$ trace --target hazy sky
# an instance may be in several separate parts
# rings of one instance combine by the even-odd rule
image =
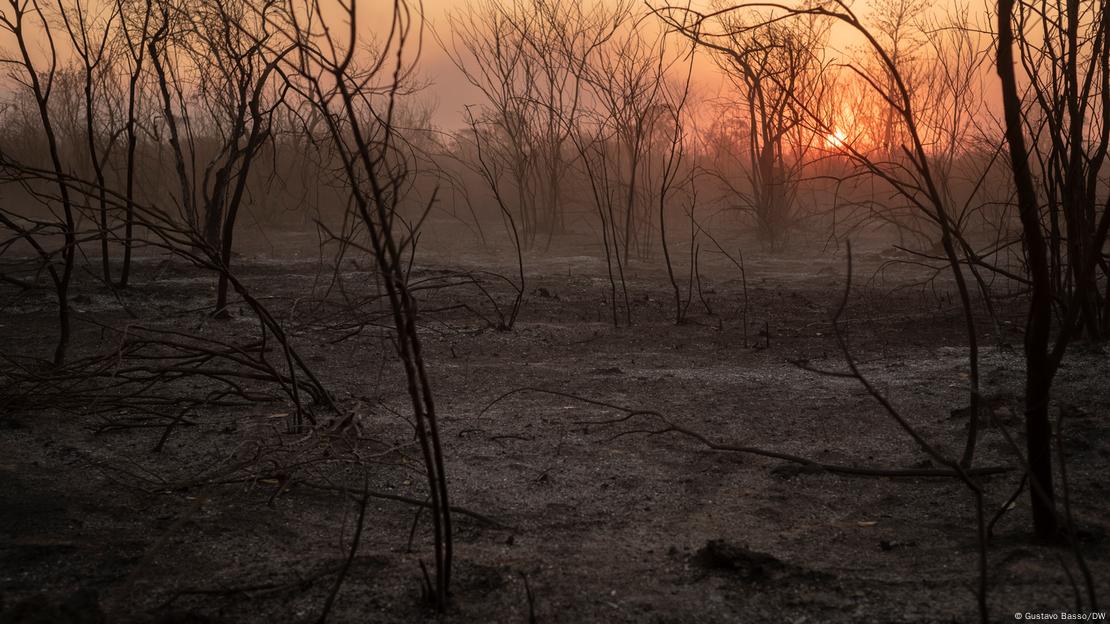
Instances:
[[[460,126],[465,105],[481,104],[481,94],[466,81],[429,32],[426,37],[421,60],[421,74],[433,84],[426,94],[437,103],[433,121],[442,128],[449,130]],[[428,28],[437,32],[447,41],[450,37],[446,16],[449,10],[458,10],[465,5],[465,0],[424,0],[423,5]],[[695,70],[695,85],[706,98],[716,96],[722,87],[722,81],[713,63],[703,52]],[[832,31],[831,44],[834,53],[840,54],[860,41],[847,26],[839,25]],[[380,24],[388,19],[389,3],[372,3],[368,22]],[[864,20],[869,12],[869,1],[857,0],[853,5],[853,10]],[[692,5],[694,9],[708,10],[712,0],[693,0]],[[663,6],[664,0],[650,2],[654,6]],[[950,2],[940,2],[939,5],[946,5]]]
[[[446,17],[448,11],[457,11],[466,6],[468,0],[423,0],[422,7],[427,21],[419,70],[422,77],[432,84],[424,94],[435,106],[433,122],[445,130],[453,130],[461,127],[464,106],[482,104],[482,97],[479,91],[470,85],[441,48],[432,32],[438,33],[447,42],[451,38]],[[360,37],[365,43],[384,33],[391,21],[393,3],[381,0],[362,0],[358,4]],[[695,67],[694,85],[698,95],[705,98],[718,96],[724,84],[709,54],[703,51]],[[847,26],[841,25],[833,29],[831,41],[832,52],[839,56],[847,56],[847,50],[860,42]],[[852,9],[865,20],[871,0],[855,0]],[[932,5],[935,12],[944,12],[961,0],[938,0]],[[692,7],[697,10],[708,10],[715,0],[691,0]],[[651,6],[663,6],[668,0],[648,0]],[[967,0],[974,6],[985,7],[986,0]],[[643,0],[631,0],[644,9]],[[4,40],[0,45],[4,45],[7,52],[10,41]],[[323,0],[325,7],[336,0]],[[686,0],[671,0],[677,5]],[[412,4],[414,10],[421,5]],[[600,0],[607,3],[615,0]]]
[[[433,122],[445,129],[454,129],[461,126],[464,106],[480,104],[482,99],[480,92],[469,84],[447,55],[430,32],[425,39],[421,65],[422,74],[434,83],[427,93],[437,104]],[[428,28],[435,31],[446,41],[450,41],[450,33],[446,17],[448,11],[456,11],[465,6],[465,0],[425,0],[423,4]],[[709,59],[701,59],[698,83],[712,82],[715,89],[720,80],[713,72]],[[710,2],[706,0],[694,2],[694,7],[706,8]],[[384,11],[384,7],[377,10]]]

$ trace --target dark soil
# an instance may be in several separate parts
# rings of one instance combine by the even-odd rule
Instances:
[[[569,242],[527,260],[526,303],[514,329],[496,331],[491,301],[473,286],[442,287],[461,270],[479,278],[502,307],[511,299],[506,284],[479,271],[513,272],[504,255],[432,244],[413,269],[424,322],[421,334],[441,416],[452,502],[480,517],[456,513],[453,602],[444,622],[527,622],[533,609],[536,622],[961,622],[978,620],[976,510],[969,489],[957,480],[848,476],[741,452],[715,451],[687,435],[659,432],[664,419],[719,444],[774,450],[822,463],[888,469],[939,468],[855,380],[820,375],[797,366],[845,371],[829,318],[843,290],[844,250],[748,257],[746,315],[741,274],[723,257],[702,252],[702,291],[711,313],[695,294],[688,324],[673,324],[673,293],[659,258],[633,262],[628,274],[634,326],[613,328],[605,262]],[[356,426],[335,430],[336,417],[318,406],[319,428],[290,432],[291,406],[273,386],[258,385],[272,401],[194,411],[179,425],[90,401],[10,399],[23,385],[5,390],[7,413],[0,412],[0,622],[315,622],[348,552],[363,486],[373,493],[362,538],[329,622],[406,622],[438,619],[421,598],[421,563],[432,564],[428,515],[390,495],[423,501],[427,492],[408,420],[408,404],[368,261],[346,262],[340,269],[351,309],[305,239],[290,233],[237,258],[243,280],[284,322],[298,348]],[[885,264],[891,257],[879,247],[856,252],[856,280],[842,325],[863,371],[910,423],[949,457],[960,456],[968,422],[967,359],[960,312],[950,285],[913,266]],[[1110,510],[1110,359],[1096,347],[1078,344],[1057,379],[1054,414],[1063,413],[1069,494],[1080,547],[1102,601],[1110,601],[1110,546],[1105,537]],[[72,298],[78,313],[73,357],[113,351],[121,336],[98,325],[140,324],[229,340],[256,337],[259,325],[245,306],[224,320],[208,318],[215,280],[178,260],[143,257],[134,288],[116,295],[85,277]],[[1032,541],[1027,493],[1022,493],[995,527],[989,561],[991,621],[1013,621],[1014,613],[1090,610],[1072,547]],[[982,479],[988,520],[1004,506],[1022,477],[1004,429],[1021,445],[1022,299],[998,289],[999,324],[982,316],[984,388],[997,426],[984,429],[974,465],[1009,469]],[[45,288],[24,293],[0,284],[0,351],[10,357],[49,357],[54,342],[54,302]],[[149,392],[173,398],[206,389],[196,380]],[[598,403],[659,414],[631,414]]]

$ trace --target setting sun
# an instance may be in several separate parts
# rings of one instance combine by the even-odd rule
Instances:
[[[846,144],[848,137],[847,133],[843,129],[836,128],[830,133],[826,135],[826,142],[829,147],[839,149],[846,147]]]

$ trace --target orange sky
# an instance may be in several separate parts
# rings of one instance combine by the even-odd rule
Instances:
[[[433,83],[427,94],[437,103],[434,121],[443,128],[449,130],[460,126],[464,105],[481,104],[480,94],[470,86],[446,56],[433,37],[427,35],[422,57],[421,70],[423,75]],[[704,54],[695,67],[695,82],[703,97],[715,97],[724,85],[713,62]],[[428,26],[447,38],[445,13],[449,10],[464,7],[464,0],[424,0],[423,6]],[[831,34],[830,52],[837,56],[848,57],[853,48],[862,45],[862,39],[846,25],[837,24]],[[389,3],[374,1],[372,11],[378,15],[369,16],[368,23],[379,24],[388,19]],[[869,0],[857,0],[851,7],[862,20],[868,20]],[[932,11],[938,16],[959,0],[943,0],[934,4]],[[707,10],[714,0],[692,0],[694,9]],[[652,0],[649,4],[662,7],[666,0]],[[973,5],[980,3],[985,7],[985,0],[969,0]]]
[[[432,84],[425,93],[435,104],[434,122],[445,130],[453,130],[461,125],[464,106],[481,104],[481,97],[475,88],[471,87],[446,55],[430,31],[425,34],[419,73]],[[360,0],[358,4],[360,35],[366,42],[373,39],[375,34],[383,34],[391,20],[393,3],[382,0]],[[445,40],[450,38],[445,17],[447,10],[464,7],[466,0],[423,0],[422,5],[428,28],[437,31]],[[714,64],[704,52],[695,68],[695,87],[702,98],[714,98],[724,86]],[[849,57],[852,46],[860,46],[861,38],[852,35],[850,28],[841,24],[833,30],[831,52],[842,57]],[[870,0],[857,0],[852,7],[862,19],[866,19]],[[708,10],[715,0],[691,0],[695,9]],[[959,0],[937,0],[934,11],[943,11]],[[336,4],[339,0],[321,0],[327,9],[334,10],[329,4]],[[652,6],[663,6],[667,0],[648,0]],[[985,8],[986,0],[967,0]],[[421,4],[412,4],[413,9],[418,10]],[[675,0],[676,5],[685,0]],[[5,47],[11,42],[4,40]]]
[[[481,103],[481,94],[469,84],[433,38],[428,36],[425,43],[421,66],[423,74],[434,83],[428,93],[438,103],[433,121],[445,129],[454,129],[460,125],[464,106]],[[445,40],[449,39],[445,15],[450,10],[456,10],[465,5],[465,0],[424,0],[423,5],[428,26],[440,34]],[[721,81],[710,59],[703,55],[696,65],[695,80],[702,91],[716,92],[721,86]],[[694,9],[707,10],[712,0],[693,0],[692,5]],[[655,0],[649,3],[654,6],[663,6],[666,0]],[[377,9],[383,13],[381,17],[385,18],[385,7]]]

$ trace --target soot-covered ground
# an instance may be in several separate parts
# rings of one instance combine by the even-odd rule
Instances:
[[[855,379],[818,375],[799,366],[845,371],[830,318],[844,287],[844,249],[748,255],[745,277],[721,254],[701,254],[702,298],[695,287],[687,324],[673,323],[673,292],[658,257],[627,267],[634,325],[614,329],[605,262],[570,241],[526,259],[526,302],[511,332],[490,327],[495,312],[486,294],[466,281],[477,278],[502,307],[511,299],[506,283],[484,271],[513,275],[514,266],[493,252],[433,245],[412,268],[422,312],[421,336],[440,415],[453,503],[473,514],[456,512],[452,622],[573,622],[960,622],[976,620],[977,549],[974,499],[957,480],[844,475],[742,451],[748,447],[800,456],[825,464],[919,470],[938,468]],[[421,563],[432,560],[427,514],[415,515],[425,494],[401,376],[367,260],[346,261],[338,284],[304,237],[287,233],[237,258],[241,280],[282,320],[297,348],[356,425],[337,429],[323,409],[316,429],[290,430],[290,405],[270,386],[271,402],[190,410],[176,425],[97,404],[22,400],[0,418],[0,622],[314,622],[348,553],[363,487],[372,493],[361,541],[328,621],[406,622],[437,619],[421,599]],[[855,283],[841,324],[861,369],[909,422],[948,455],[959,456],[967,425],[967,359],[959,307],[945,279],[922,283],[929,275],[874,244],[855,253]],[[116,295],[86,278],[72,295],[78,318],[75,355],[110,352],[128,323],[233,341],[257,335],[258,325],[246,307],[234,307],[230,319],[208,318],[214,279],[197,268],[154,254],[141,258],[134,287]],[[1059,376],[1053,410],[1066,415],[1064,431],[1071,509],[1098,593],[1110,601],[1110,551],[1105,536],[1110,500],[1106,477],[1110,454],[1110,359],[1096,348],[1078,344]],[[1071,548],[1031,541],[1025,492],[995,524],[989,556],[990,605],[995,621],[1012,621],[1014,612],[1071,611],[1086,592]],[[1004,506],[1021,479],[1002,427],[1021,445],[1022,299],[999,292],[998,323],[982,316],[983,386],[996,425],[983,431],[975,466],[1010,468],[983,480],[988,518]],[[53,338],[53,298],[47,289],[24,293],[0,284],[0,343],[8,356],[48,356]],[[191,379],[150,395],[207,391],[206,381]]]

